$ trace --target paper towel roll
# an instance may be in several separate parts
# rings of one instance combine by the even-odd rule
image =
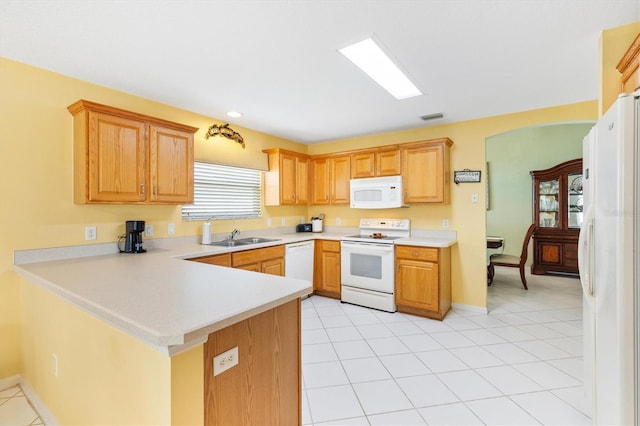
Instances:
[[[210,244],[211,242],[211,225],[209,222],[205,222],[204,224],[203,222],[202,237],[202,244]]]

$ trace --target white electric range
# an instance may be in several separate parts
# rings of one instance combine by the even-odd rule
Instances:
[[[395,297],[395,278],[394,243],[397,239],[410,237],[410,219],[384,219],[366,218],[360,220],[360,234],[341,238],[341,301],[391,312],[396,312]]]

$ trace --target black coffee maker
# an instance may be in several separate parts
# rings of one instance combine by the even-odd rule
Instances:
[[[126,221],[126,232],[124,236],[125,240],[124,248],[121,252],[128,253],[142,253],[147,251],[143,247],[142,233],[144,232],[145,228],[145,221]]]

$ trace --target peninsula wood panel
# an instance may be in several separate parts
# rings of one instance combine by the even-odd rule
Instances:
[[[206,425],[301,425],[301,354],[300,300],[297,299],[211,334],[205,345],[204,370],[205,374],[204,387],[205,408],[204,419]],[[213,358],[217,355],[237,346],[239,364],[216,376],[213,376]]]

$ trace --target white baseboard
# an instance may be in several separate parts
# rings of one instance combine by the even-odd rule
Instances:
[[[460,310],[481,314],[488,314],[488,311],[486,307],[456,303],[452,303],[451,305],[453,309]]]
[[[45,425],[57,426],[59,424],[53,415],[42,401],[22,376],[18,375],[10,377],[4,379],[0,379],[0,390],[6,389],[18,385],[20,386],[23,392]]]

